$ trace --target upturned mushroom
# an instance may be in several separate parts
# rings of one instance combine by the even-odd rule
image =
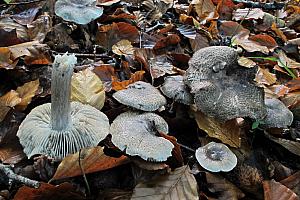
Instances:
[[[47,155],[55,159],[63,159],[66,155],[77,152],[80,149],[85,147],[96,146],[109,132],[109,121],[105,114],[95,108],[94,107],[77,102],[70,103],[70,96],[71,78],[73,71],[73,67],[76,62],[76,57],[73,55],[68,55],[66,54],[62,56],[58,55],[55,58],[52,69],[51,98],[51,103],[46,103],[35,108],[29,113],[21,124],[17,133],[18,136],[25,153],[29,158],[36,154],[40,154]]]
[[[207,170],[213,172],[221,172],[219,171],[227,172],[231,171],[237,164],[237,158],[235,154],[225,145],[221,143],[220,143],[211,142],[206,145],[197,149],[195,155],[197,160],[202,167]]]
[[[138,81],[129,85],[128,85],[126,89],[120,90],[116,92],[113,94],[113,98],[114,98],[119,102],[130,107],[138,109],[144,111],[153,111],[157,110],[166,104],[166,99],[160,92],[160,91],[150,84],[142,81]]]
[[[174,99],[175,102],[183,103],[184,104],[189,105],[193,104],[193,97],[189,90],[188,86],[186,86],[183,80],[183,76],[179,75],[175,76],[171,76],[165,77],[165,79],[164,83],[160,89],[164,95],[172,99]]]
[[[103,14],[103,8],[101,7],[97,7],[96,4],[96,0],[57,0],[55,4],[55,14],[60,17],[67,21],[75,22],[75,23],[84,25],[99,17]]]
[[[286,128],[292,124],[293,120],[293,114],[280,100],[276,99],[272,98],[274,99],[265,99],[265,103],[267,108],[267,114],[263,121],[262,127],[269,128]]]
[[[172,156],[172,150],[174,146],[170,141],[162,137],[157,136],[158,131],[165,133],[168,133],[168,124],[163,118],[156,114],[152,113],[144,113],[140,114],[136,112],[127,112],[121,114],[115,119],[111,125],[110,132],[112,136],[112,140],[113,144],[117,146],[121,150],[126,152],[126,154],[133,156],[140,156],[143,160],[158,161],[166,161],[168,157]]]
[[[242,117],[248,117],[256,119],[261,119],[266,115],[266,111],[264,103],[264,93],[262,88],[255,86],[252,82],[255,76],[255,70],[242,68],[238,66],[237,60],[238,56],[237,52],[232,48],[224,46],[213,46],[201,49],[194,53],[193,57],[189,60],[189,67],[186,72],[185,79],[185,83],[190,87],[191,91],[194,95],[194,101],[198,109],[207,115],[216,119],[222,122],[235,118]]]

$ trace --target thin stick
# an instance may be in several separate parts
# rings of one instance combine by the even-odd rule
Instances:
[[[195,150],[185,145],[181,144],[177,142],[179,146],[181,146],[183,148],[192,152],[197,152]]]
[[[80,169],[83,176],[84,181],[87,189],[87,195],[90,196],[91,194],[91,193],[88,181],[87,182],[87,177],[86,176],[83,168],[81,164],[81,148],[79,151],[79,156],[78,160]]]
[[[6,165],[0,164],[0,171],[1,171],[8,177],[9,181],[15,181],[20,182],[30,187],[38,188],[40,185],[40,183],[38,181],[32,180],[28,178],[22,176],[14,173],[10,166]]]

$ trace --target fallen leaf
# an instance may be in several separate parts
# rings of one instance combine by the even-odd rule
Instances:
[[[214,18],[214,15],[216,7],[214,5],[211,0],[192,0],[191,4],[195,10],[198,16],[201,20],[208,19],[206,18],[210,19]]]
[[[189,41],[194,52],[196,52],[196,51],[205,47],[211,46],[209,45],[209,41],[208,39],[205,35],[198,33],[196,33],[196,35],[195,39],[189,39]]]
[[[16,34],[18,39],[24,42],[24,41],[28,41],[29,38],[27,32],[26,27],[18,23],[17,23],[12,19],[8,17],[0,19],[0,26],[1,30],[2,28],[6,30],[15,30]]]
[[[288,95],[289,89],[289,88],[284,85],[273,85],[267,88],[274,93],[277,97],[277,98],[285,96],[287,93]]]
[[[277,49],[278,45],[273,37],[272,37],[268,35],[262,34],[258,34],[256,35],[250,36],[249,39],[250,40],[254,41],[262,46],[266,46],[269,50],[269,51],[273,52],[276,47]]]
[[[22,86],[18,87],[16,91],[17,92],[19,97],[21,98],[21,102],[16,105],[16,109],[21,110],[19,111],[25,110],[27,106],[31,101],[32,99],[36,94],[38,90],[39,86],[39,79],[37,79],[37,80],[26,83]]]
[[[4,95],[0,97],[0,122],[4,120],[7,114],[11,109],[12,108],[21,102],[22,100],[19,96],[17,92],[13,90],[9,91],[11,92],[8,92]]]
[[[249,68],[255,67],[257,64],[252,60],[246,57],[243,56],[238,59],[238,64],[244,67]]]
[[[16,21],[18,23],[22,25],[26,25],[31,23],[34,19],[40,8],[41,7],[34,7],[27,9],[17,14],[14,14],[12,17],[12,19]]]
[[[232,19],[239,21],[240,20],[258,19],[263,19],[264,15],[264,13],[262,9],[258,8],[247,8],[243,9],[236,9],[233,13]]]
[[[164,55],[160,56],[156,56],[148,59],[150,70],[151,77],[154,79],[158,78],[165,75],[166,74],[175,74],[174,67],[170,62],[168,58]]]
[[[133,46],[132,46],[130,41],[128,40],[121,40],[112,46],[112,50],[115,54],[120,55],[133,55],[134,51]]]
[[[292,153],[297,155],[300,156],[300,142],[298,142],[294,141],[281,138],[278,138],[271,135],[267,133],[265,133],[265,136],[274,142],[280,145]]]
[[[15,137],[13,142],[11,142],[3,144],[0,145],[0,159],[2,163],[7,164],[16,164],[18,163],[25,158],[27,158],[24,152],[23,153],[23,148],[19,142],[16,142],[18,139]]]
[[[280,30],[277,26],[275,22],[273,22],[271,28],[276,34],[279,38],[280,38],[285,42],[289,41],[288,40],[287,38],[282,31],[283,30]]]
[[[0,68],[11,69],[12,69],[16,66],[17,62],[14,62],[11,58],[11,53],[9,49],[10,48],[4,47],[0,47]]]
[[[273,199],[280,200],[299,200],[299,198],[295,193],[285,186],[280,183],[275,181],[276,180],[272,180],[268,181],[264,181],[263,183],[264,195],[264,199],[267,200],[275,200]]]
[[[217,121],[213,118],[207,116],[202,113],[203,112],[197,111],[192,111],[199,128],[203,130],[211,137],[216,138],[220,140],[224,143],[229,145],[232,147],[239,148],[241,144],[241,140],[240,135],[241,130],[236,120],[237,119],[230,120],[226,122],[223,124]]]
[[[213,174],[208,172],[205,172],[209,191],[214,193],[218,195],[218,200],[237,199],[235,200],[245,197],[245,194],[237,187],[229,181],[217,174]]]
[[[178,168],[166,175],[163,175],[151,180],[144,183],[139,183],[134,189],[131,199],[145,199],[145,197],[156,200],[161,199],[179,199],[198,200],[199,198],[197,188],[197,183],[195,177],[191,173],[189,167],[185,165],[185,166]]]
[[[184,36],[190,39],[194,40],[196,37],[196,30],[193,26],[187,25],[182,25],[177,28],[177,30]]]
[[[162,38],[158,41],[157,42],[153,48],[155,50],[157,50],[165,48],[170,46],[171,45],[175,45],[179,43],[181,39],[180,38],[179,36],[175,34],[172,34]]]
[[[8,29],[0,29],[0,37],[3,38],[8,38],[5,40],[1,40],[0,43],[0,47],[6,47],[8,46],[17,44],[22,43],[22,40],[17,37],[17,34],[15,29],[9,30],[11,29],[6,30]]]
[[[145,71],[138,71],[133,74],[132,74],[130,79],[129,80],[121,81],[120,81],[115,77],[113,75],[112,80],[112,89],[116,90],[116,91],[125,89],[128,85],[134,83],[134,82],[142,80],[144,76]]]
[[[69,199],[78,200],[82,200],[86,199],[84,195],[83,194],[78,192],[74,186],[70,183],[66,182],[56,186],[46,183],[41,183],[40,187],[37,189],[26,186],[22,186],[21,189],[20,187],[14,197],[14,200],[46,200],[44,199],[51,200],[71,200]]]
[[[97,0],[97,5],[106,6],[111,6],[112,4],[120,2],[120,0]]]
[[[71,100],[80,102],[84,104],[88,104],[98,109],[99,110],[101,110],[104,105],[105,99],[105,90],[103,85],[101,81],[96,74],[91,71],[91,70],[87,68],[87,69],[81,71],[73,74],[71,82]]]
[[[41,43],[43,42],[46,37],[47,33],[51,31],[52,28],[53,30],[52,24],[52,20],[48,13],[43,13],[45,14],[39,15],[37,19],[31,23],[27,25],[28,29],[28,34],[31,40],[38,41]]]
[[[299,196],[300,194],[300,171],[297,172],[286,178],[280,181],[280,183],[284,185],[290,189],[294,192]]]
[[[128,162],[129,161],[127,157],[126,156],[122,156],[118,158],[116,158],[110,157],[105,155],[103,151],[104,147],[96,146],[98,147],[89,148],[85,148],[81,150],[80,155],[80,160],[82,168],[85,174],[87,174],[101,171],[113,168],[117,166],[122,165]],[[79,152],[77,152],[77,153],[66,156],[62,161],[58,167],[51,181],[67,178],[73,177],[77,176],[82,175],[82,171],[79,165]]]
[[[113,23],[109,25],[103,25],[98,27],[98,31],[96,37],[97,44],[98,44],[108,49],[110,49],[111,48],[113,44],[115,44],[120,41],[120,40],[125,39],[129,40],[131,42],[135,42],[139,38],[139,34],[138,29],[134,26],[130,24],[123,22],[119,22],[117,23]]]
[[[269,72],[268,68],[263,68],[259,67],[257,72],[256,74],[255,81],[260,84],[271,85],[275,83],[277,79],[275,74]]]
[[[293,79],[286,83],[285,82],[285,86],[289,88],[289,92],[296,91],[294,90],[299,90],[300,88],[300,78],[295,78],[297,79]]]
[[[283,52],[285,51],[280,51],[278,54],[278,59],[279,57],[278,64],[279,66],[283,68],[285,67],[290,68],[295,68],[299,69],[300,67],[300,63],[297,62],[287,57],[287,55]]]

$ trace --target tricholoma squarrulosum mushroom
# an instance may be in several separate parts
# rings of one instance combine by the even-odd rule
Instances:
[[[264,93],[262,88],[255,86],[252,82],[255,76],[255,69],[246,69],[239,66],[237,62],[238,55],[235,49],[224,46],[212,46],[203,48],[194,53],[193,57],[189,60],[189,67],[186,72],[185,79],[185,83],[190,87],[191,91],[194,95],[194,101],[198,109],[207,115],[216,119],[222,122],[235,118],[242,117],[248,117],[256,119],[262,119],[266,114],[266,109],[264,103]]]
[[[21,124],[17,133],[25,153],[29,158],[36,154],[40,154],[47,155],[55,159],[62,159],[67,155],[76,152],[82,148],[91,146],[95,146],[109,134],[109,122],[107,116],[95,108],[94,107],[77,102],[70,102],[70,95],[71,79],[73,71],[73,67],[77,61],[75,56],[64,54],[63,56],[57,55],[55,58],[52,69],[51,96],[51,103],[46,103],[35,108],[29,113]]]

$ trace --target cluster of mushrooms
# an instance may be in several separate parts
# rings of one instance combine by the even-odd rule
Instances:
[[[222,46],[214,46],[201,49],[195,53],[189,62],[189,67],[184,76],[167,76],[163,85],[158,89],[146,82],[139,81],[129,85],[126,89],[115,92],[113,96],[117,101],[131,108],[130,111],[121,114],[110,124],[106,115],[92,106],[76,102],[70,102],[70,87],[73,67],[76,63],[76,57],[72,55],[56,55],[52,70],[51,103],[41,105],[33,109],[27,116],[20,126],[17,134],[27,156],[30,157],[36,154],[43,154],[59,160],[70,154],[74,153],[85,147],[95,146],[110,133],[112,137],[112,143],[128,155],[140,157],[145,160],[160,162],[165,161],[171,156],[174,145],[168,140],[159,136],[159,132],[168,134],[168,124],[163,118],[154,112],[158,110],[168,103],[165,96],[172,99],[176,102],[188,105],[195,104],[197,108],[206,115],[214,118],[222,122],[239,117],[247,117],[263,121],[266,128],[273,127],[284,128],[292,124],[293,114],[286,108],[282,102],[276,99],[264,99],[263,89],[256,86],[253,82],[255,70],[243,68],[237,64],[238,54],[233,48]],[[237,157],[225,144],[212,142],[196,150],[196,158],[202,167],[213,172],[223,171],[227,172],[233,169],[237,163]]]

